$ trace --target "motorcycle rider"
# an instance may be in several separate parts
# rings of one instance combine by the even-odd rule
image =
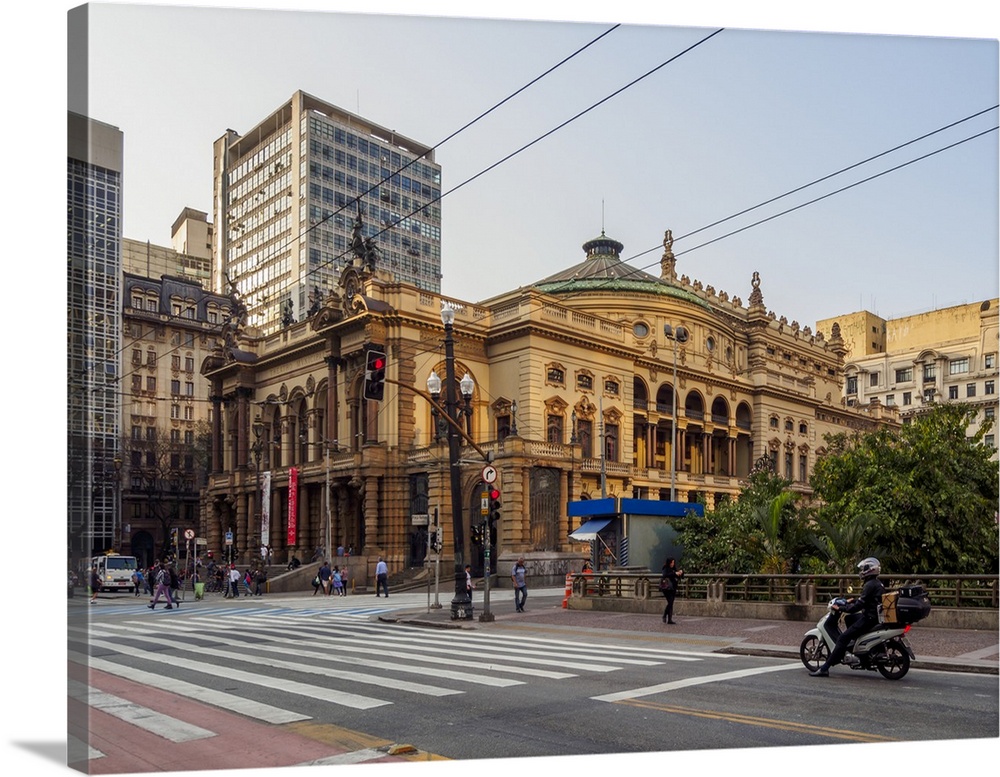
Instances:
[[[880,562],[875,557],[868,557],[858,563],[859,574],[864,583],[860,596],[855,599],[850,599],[844,609],[834,604],[832,609],[849,613],[860,613],[853,618],[848,618],[849,624],[837,641],[834,648],[822,666],[809,673],[815,677],[829,677],[829,668],[840,663],[846,654],[848,645],[854,640],[879,623],[878,609],[884,592],[884,586],[878,578],[880,571]]]

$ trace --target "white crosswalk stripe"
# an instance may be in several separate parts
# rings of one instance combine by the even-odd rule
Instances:
[[[71,642],[88,645],[94,657],[70,650],[70,661],[271,723],[308,719],[317,712],[316,702],[362,710],[415,701],[422,697],[445,697],[465,693],[475,687],[510,688],[535,680],[565,680],[579,675],[615,672],[631,666],[647,667],[675,661],[704,661],[705,653],[624,644],[610,649],[607,644],[532,635],[462,629],[434,630],[411,625],[382,623],[358,614],[363,608],[224,607],[192,610],[179,617],[144,614],[92,619],[88,624],[70,628]],[[275,705],[274,690],[290,696],[289,710]],[[239,683],[237,695],[210,688]],[[269,705],[254,699],[268,696]]]
[[[68,683],[68,693],[70,697],[137,727],[173,742],[183,742],[214,737],[215,733],[198,726],[193,725],[111,694],[100,691],[77,681],[70,679]]]

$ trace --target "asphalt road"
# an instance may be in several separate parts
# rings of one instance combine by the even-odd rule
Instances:
[[[524,618],[508,617],[503,600],[496,599],[497,621],[467,628],[425,615],[426,595],[324,597],[296,596],[186,602],[173,611],[147,610],[144,598],[116,597],[70,608],[70,712],[77,738],[90,746],[71,745],[71,752],[92,774],[390,760],[467,759],[780,747],[821,744],[912,742],[992,738],[998,735],[998,680],[995,674],[922,670],[916,664],[905,679],[890,683],[875,673],[835,670],[828,679],[811,678],[795,657],[732,653],[732,636],[687,633],[682,622],[671,632],[566,625],[573,619],[531,617],[532,613],[555,613],[562,597],[535,592]],[[148,718],[168,718],[184,736],[141,727]]]

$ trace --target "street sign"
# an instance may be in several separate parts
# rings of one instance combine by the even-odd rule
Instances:
[[[230,530],[225,533],[225,545],[230,546],[233,544],[233,534]]]
[[[498,473],[495,467],[488,465],[482,469],[482,480],[490,485],[496,481]]]
[[[185,539],[190,540],[194,539],[195,535],[195,530],[189,528],[184,531],[184,535]]]
[[[425,513],[423,514],[411,514],[411,525],[418,526],[425,526],[429,525],[430,521],[430,515]]]

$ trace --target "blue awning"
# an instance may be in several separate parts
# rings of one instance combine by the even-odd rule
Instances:
[[[614,520],[609,518],[603,518],[599,519],[593,519],[586,522],[574,531],[569,534],[570,539],[581,541],[592,541],[596,539],[599,532]]]

